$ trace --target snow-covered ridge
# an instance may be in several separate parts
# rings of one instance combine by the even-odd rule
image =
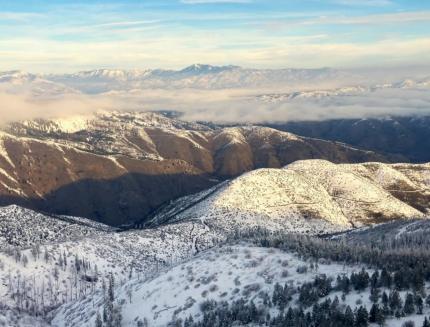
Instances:
[[[44,97],[45,98],[53,98],[62,97],[68,95],[75,95],[81,93],[77,89],[67,86],[66,85],[46,78],[41,75],[18,71],[11,71],[7,72],[0,72],[0,92],[4,92],[12,94],[28,95],[34,98]]]
[[[430,189],[428,181],[430,170],[428,165],[366,163],[362,164],[335,164],[322,160],[306,160],[293,163],[282,169],[260,169],[249,172],[213,190],[209,196],[205,194],[180,199],[158,212],[151,223],[199,219],[216,226],[226,226],[240,221],[251,226],[257,222],[261,222],[268,228],[278,228],[282,226],[293,231],[303,231],[310,227],[312,219],[346,229],[350,227],[406,218],[410,219],[424,217],[429,210]]]
[[[257,95],[256,100],[269,103],[276,103],[306,100],[316,100],[333,98],[344,97],[362,96],[366,94],[373,93],[383,90],[416,90],[427,91],[430,85],[430,77],[423,79],[408,79],[392,83],[378,84],[369,86],[365,85],[354,85],[328,89],[321,89],[298,91],[286,93],[273,93]]]

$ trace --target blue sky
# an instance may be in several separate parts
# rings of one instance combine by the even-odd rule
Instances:
[[[430,64],[430,1],[424,0],[230,0],[127,0],[120,1],[37,0],[0,0],[0,70],[18,69],[36,72],[67,72],[98,68],[180,68],[193,63],[228,64],[262,68],[299,67],[309,68],[322,67],[402,66]]]

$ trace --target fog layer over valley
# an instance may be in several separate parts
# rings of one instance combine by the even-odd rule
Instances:
[[[116,110],[175,110],[183,112],[186,120],[210,121],[220,123],[252,123],[319,120],[342,118],[382,117],[389,115],[405,116],[410,115],[429,115],[429,79],[430,73],[427,68],[394,71],[390,70],[374,72],[367,70],[359,72],[351,70],[321,69],[290,69],[268,70],[249,69],[233,66],[193,65],[182,70],[113,70],[103,69],[72,74],[43,75],[16,71],[0,73],[0,91],[2,122],[20,119],[64,117],[77,114],[90,113],[103,109]]]

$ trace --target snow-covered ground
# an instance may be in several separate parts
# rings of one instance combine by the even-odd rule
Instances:
[[[323,232],[344,230],[346,226],[338,226],[316,219],[307,219],[297,216],[293,219],[289,217],[277,217],[264,214],[249,214],[246,210],[237,212],[237,216],[227,214],[214,219],[208,219],[202,216],[197,219],[187,219],[148,229],[119,232],[109,231],[102,225],[74,218],[62,217],[58,218],[74,220],[70,223],[60,220],[52,222],[53,217],[49,217],[16,207],[10,207],[3,209],[10,214],[5,216],[12,223],[6,230],[8,235],[15,235],[7,243],[21,239],[23,248],[36,244],[41,245],[25,249],[9,248],[0,254],[0,292],[2,303],[10,307],[25,308],[30,311],[43,312],[57,306],[89,295],[101,286],[103,279],[111,272],[121,284],[131,276],[138,275],[142,278],[163,268],[190,258],[197,253],[204,251],[233,237],[254,230],[293,231],[314,234]],[[83,227],[87,232],[80,231]],[[10,225],[4,220],[6,226]]]
[[[223,300],[231,302],[244,297],[249,301],[253,300],[258,306],[263,304],[262,292],[272,293],[275,283],[285,284],[289,282],[296,286],[307,281],[311,281],[318,273],[324,273],[335,276],[342,273],[351,273],[355,268],[334,264],[327,265],[321,264],[317,271],[309,271],[303,274],[296,272],[298,266],[309,265],[292,254],[269,248],[261,248],[245,244],[218,247],[204,252],[183,263],[161,272],[156,276],[144,281],[135,279],[128,282],[117,290],[117,303],[123,303],[122,310],[124,318],[123,326],[134,326],[137,320],[147,320],[150,326],[166,326],[170,321],[180,318],[184,319],[191,315],[197,318],[201,316],[200,309],[200,304],[206,300]],[[102,312],[102,293],[100,292],[91,299],[86,299],[61,307],[56,314],[52,322],[53,326],[93,326],[97,311]],[[91,310],[82,310],[90,305],[95,307]]]
[[[18,307],[36,311],[46,311],[63,303],[89,294],[101,286],[102,278],[111,273],[120,281],[126,280],[130,274],[138,274],[142,276],[172,264],[189,258],[196,253],[213,246],[219,242],[225,241],[227,233],[211,230],[206,226],[198,222],[169,225],[155,229],[115,233],[98,233],[89,237],[64,242],[46,243],[26,250],[10,249],[0,253],[0,294],[2,304],[12,307]]]
[[[75,217],[47,215],[14,205],[4,207],[0,207],[0,252],[8,247],[28,248],[37,244],[44,244],[55,243],[84,238],[85,237],[90,237],[115,231],[115,229],[105,225],[88,219]]]
[[[257,307],[262,307],[273,316],[279,312],[276,307],[269,308],[263,302],[267,293],[270,297],[277,282],[282,285],[286,283],[296,288],[306,282],[312,281],[317,275],[324,274],[335,281],[337,276],[344,274],[349,275],[353,272],[358,272],[363,268],[359,266],[349,266],[323,261],[315,268],[312,261],[304,261],[294,254],[270,248],[262,248],[244,243],[234,245],[217,247],[199,254],[187,261],[160,272],[156,275],[145,279],[134,278],[116,289],[116,303],[122,308],[123,322],[122,326],[136,326],[138,321],[147,322],[149,326],[166,326],[169,322],[187,318],[191,315],[196,322],[202,317],[201,304],[208,300],[233,302],[242,298],[248,302],[253,301]],[[94,326],[97,313],[103,313],[103,292],[99,291],[94,296],[61,306],[53,315],[52,326],[60,327],[81,326]],[[333,299],[337,295],[342,305],[348,305],[354,308],[363,304],[369,311],[372,304],[369,298],[369,289],[360,292],[352,291],[346,295],[345,300],[341,300],[341,292],[332,292],[328,297]],[[422,323],[424,315],[414,315],[400,319],[389,319],[386,326],[400,326],[407,319]],[[290,305],[297,306],[298,294],[294,294]],[[298,267],[307,267],[307,272],[298,272]],[[406,291],[399,293],[404,300]],[[428,307],[423,314],[428,314]],[[321,298],[321,302],[327,298]]]
[[[20,312],[15,310],[5,309],[0,309],[0,326],[3,327],[47,327],[51,325],[44,319],[36,317],[28,314],[24,312]]]

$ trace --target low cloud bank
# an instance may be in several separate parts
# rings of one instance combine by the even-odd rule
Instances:
[[[361,94],[305,99],[301,98],[271,103],[258,100],[255,92],[248,92],[243,90],[229,91],[199,91],[193,90],[183,91],[153,91],[140,95],[124,95],[116,98],[112,101],[117,103],[117,107],[125,110],[129,109],[138,110],[176,110],[184,113],[183,119],[194,121],[208,121],[220,123],[250,123],[300,121],[314,121],[345,118],[369,118],[391,116],[430,115],[430,92],[426,90],[392,89],[384,89],[372,92],[365,92]]]
[[[69,116],[87,114],[102,110],[146,111],[159,110],[176,110],[184,113],[183,119],[190,120],[210,121],[220,123],[252,123],[321,120],[344,118],[367,118],[389,116],[430,115],[430,94],[429,90],[399,89],[384,89],[352,95],[343,95],[315,98],[300,98],[271,103],[258,100],[256,92],[247,90],[182,90],[143,90],[128,92],[113,92],[93,96],[78,94],[52,99],[33,98],[29,96],[4,93],[0,93],[0,123],[7,123],[12,121],[39,118],[63,118]]]
[[[29,96],[4,93],[0,93],[0,124],[5,124],[13,121],[34,119],[39,118],[45,119],[66,117],[81,114],[89,114],[97,110],[111,109],[112,105],[109,99],[93,98],[88,96],[76,95],[65,96],[60,98],[51,99],[33,98]]]

